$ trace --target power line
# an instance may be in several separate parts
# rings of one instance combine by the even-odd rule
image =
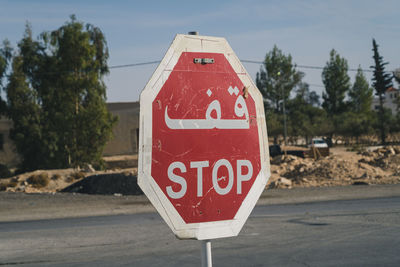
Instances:
[[[114,65],[107,67],[110,69],[119,69],[124,68],[141,66],[146,65],[157,64],[161,62],[161,60],[157,60],[155,61],[151,61],[135,63],[128,64]],[[295,64],[295,67],[306,69],[324,70],[324,67],[319,66],[303,65],[299,65]],[[264,61],[260,61],[243,59],[240,61],[244,63],[259,64],[264,64]],[[43,72],[37,74],[47,75],[51,75],[56,74],[61,72]],[[373,72],[373,70],[365,69],[361,69],[362,71],[367,72]],[[358,69],[351,68],[347,70],[350,71],[358,71]],[[66,73],[70,72],[73,73],[73,71],[62,71]],[[387,71],[390,72],[394,72],[392,71]],[[5,75],[8,76],[10,75]]]
[[[135,63],[130,64],[118,65],[110,66],[109,69],[114,69],[139,66],[145,65],[156,64],[161,62],[161,60],[157,60],[159,61],[154,61]],[[299,65],[295,64],[295,67],[306,69],[313,69],[318,70],[322,70],[326,67],[317,66],[305,65]],[[255,64],[264,64],[264,61],[242,59],[241,62]],[[361,69],[362,71],[367,72],[373,72],[373,70],[367,69]],[[358,70],[359,69],[349,68],[348,71],[352,71],[357,72]]]
[[[318,66],[302,65],[299,65],[295,64],[295,67],[307,69],[311,69],[322,70],[324,69],[324,67]],[[250,60],[242,59],[241,62],[257,64],[264,64],[264,61],[260,61]],[[373,70],[367,69],[361,69],[362,71],[367,72],[373,72]],[[350,71],[358,71],[358,69],[351,68],[347,70]]]
[[[162,62],[160,61],[150,61],[148,62],[134,63],[130,64],[118,65],[110,66],[109,69],[114,69],[130,67],[140,66],[145,65],[156,64]]]

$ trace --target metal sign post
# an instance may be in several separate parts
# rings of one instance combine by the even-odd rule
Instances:
[[[202,240],[201,247],[202,245],[201,252],[201,257],[202,267],[212,267],[212,260],[211,245],[211,241],[209,240]]]

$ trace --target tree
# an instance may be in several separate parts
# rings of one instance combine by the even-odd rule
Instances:
[[[322,96],[323,98],[323,102],[322,106],[326,111],[328,116],[332,121],[334,126],[334,130],[337,131],[339,123],[338,119],[340,114],[346,111],[346,105],[344,100],[346,93],[350,88],[350,78],[347,73],[348,69],[348,65],[347,60],[342,58],[333,48],[330,53],[330,60],[326,64],[323,70],[322,75],[322,79],[325,87],[325,91]]]
[[[308,144],[310,137],[320,135],[325,135],[328,131],[326,130],[330,128],[329,122],[326,116],[326,112],[319,107],[319,96],[316,92],[312,91],[310,92],[308,83],[300,83],[296,91],[296,95],[293,99],[289,100],[288,107],[289,119],[291,132],[289,133],[293,136],[303,136]]]
[[[300,82],[296,90],[296,98],[298,98],[302,99],[304,103],[317,107],[320,106],[320,96],[314,91],[310,91],[309,86],[308,84],[304,82]]]
[[[6,81],[9,66],[12,56],[12,49],[8,40],[7,39],[3,41],[3,44],[1,48],[0,46],[0,115],[5,114],[6,110],[6,102],[2,99],[1,94],[5,89],[5,79]]]
[[[397,83],[400,89],[400,68],[398,68],[393,72],[393,76]],[[398,95],[396,99],[397,105],[397,115],[398,121],[400,124],[400,95]]]
[[[342,123],[340,124],[339,131],[342,135],[352,137],[356,137],[358,143],[358,141],[360,136],[368,133],[372,131],[372,126],[373,120],[371,107],[373,98],[373,90],[369,85],[366,79],[360,66],[355,77],[355,81],[353,85],[350,89],[348,93],[349,100],[348,103],[348,111],[342,114],[340,120]]]
[[[76,167],[85,163],[100,164],[103,147],[111,136],[112,127],[117,120],[106,110],[106,88],[102,79],[108,72],[107,62],[108,52],[105,37],[99,29],[90,24],[84,24],[76,20],[75,16],[71,16],[71,20],[55,31],[42,33],[37,41],[33,41],[31,27],[27,25],[24,37],[18,44],[19,52],[14,58],[12,72],[7,89],[7,95],[9,110],[9,115],[13,121],[14,125],[10,135],[23,159],[21,167],[24,171],[39,168],[55,168]]]
[[[303,77],[302,73],[297,71],[292,63],[292,59],[291,55],[284,55],[280,49],[275,45],[271,51],[267,53],[263,65],[260,70],[260,71],[256,76],[256,84],[263,96],[266,110],[267,125],[271,131],[270,135],[274,137],[274,142],[276,143],[278,135],[284,133],[286,142],[286,127],[281,125],[286,125],[286,121],[285,106],[289,99],[291,91],[296,87]],[[283,119],[283,123],[279,122]]]
[[[275,45],[271,51],[267,53],[263,65],[260,70],[256,75],[256,83],[264,98],[266,99],[276,112],[281,112],[282,108],[281,104],[282,100],[287,101],[293,88],[297,86],[301,80],[303,75],[294,68],[291,55],[284,55],[280,49]]]
[[[392,75],[385,71],[385,66],[389,62],[383,62],[383,57],[379,55],[378,46],[374,38],[372,41],[373,47],[373,57],[375,65],[370,67],[373,69],[373,86],[375,89],[375,93],[379,98],[379,109],[378,113],[379,121],[379,127],[381,138],[382,145],[386,143],[386,136],[388,125],[390,118],[386,113],[383,105],[384,99],[384,95],[387,89],[392,86]]]
[[[373,97],[373,89],[369,85],[365,76],[360,66],[358,67],[357,73],[355,77],[355,81],[352,87],[348,92],[349,100],[349,109],[354,112],[360,114],[366,114],[371,112],[371,108]]]

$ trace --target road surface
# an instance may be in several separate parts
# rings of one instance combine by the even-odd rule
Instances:
[[[213,266],[400,266],[400,196],[338,200],[283,204],[257,205],[238,237],[212,240]],[[169,266],[200,266],[200,241],[192,240],[177,240],[158,214],[153,212],[118,215],[0,222],[0,266]]]

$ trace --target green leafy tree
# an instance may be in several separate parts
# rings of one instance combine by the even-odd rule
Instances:
[[[12,57],[12,49],[8,40],[4,40],[2,45],[0,48],[0,115],[5,114],[6,110],[6,102],[2,99],[1,94],[5,89],[5,82],[7,77],[9,65]]]
[[[358,144],[360,135],[367,134],[372,132],[373,117],[371,108],[373,97],[373,89],[370,87],[362,70],[360,66],[355,77],[355,81],[353,85],[350,89],[348,93],[349,100],[348,103],[348,111],[341,114],[339,120],[342,122],[339,126],[339,133],[345,136],[352,137],[356,137]]]
[[[393,76],[396,81],[398,85],[399,90],[400,88],[400,68],[398,68],[394,71]],[[397,105],[397,113],[398,123],[400,126],[400,95],[397,95],[396,101]]]
[[[275,45],[271,51],[267,53],[262,67],[256,76],[256,84],[263,96],[265,106],[267,106],[266,111],[266,117],[269,134],[274,137],[275,144],[279,135],[284,134],[285,116],[282,115],[285,111],[285,105],[288,101],[292,90],[298,85],[302,78],[303,74],[295,69],[291,55],[286,55]]]
[[[307,83],[301,83],[299,87],[297,88],[295,97],[289,101],[288,108],[288,117],[289,119],[291,132],[289,133],[293,136],[303,136],[308,144],[310,139],[310,138],[314,136],[326,135],[327,131],[330,127],[329,122],[326,116],[326,112],[319,107],[319,96],[316,92],[312,91],[310,93],[309,87]]]
[[[298,85],[302,78],[301,72],[297,71],[294,64],[293,65],[291,55],[286,55],[275,45],[271,51],[267,53],[263,65],[260,70],[256,75],[256,83],[263,96],[269,103],[276,112],[282,112],[282,107],[281,103],[283,99],[286,101],[289,99],[291,91]]]
[[[386,144],[386,139],[387,129],[391,120],[384,108],[383,101],[384,103],[384,97],[386,90],[392,86],[392,75],[388,72],[385,71],[385,66],[389,63],[383,61],[383,57],[379,55],[378,46],[374,38],[372,41],[373,46],[372,51],[373,49],[373,57],[375,65],[370,67],[373,69],[373,86],[375,90],[375,94],[379,97],[379,112],[378,110],[380,136],[382,144]]]
[[[322,107],[324,108],[328,116],[332,120],[334,127],[334,131],[337,132],[338,128],[340,122],[339,117],[340,114],[346,111],[346,105],[344,100],[346,95],[350,88],[350,78],[347,73],[348,71],[348,66],[347,59],[342,58],[333,48],[330,53],[330,58],[323,70],[322,74],[322,78],[325,88],[325,90],[322,95],[323,99]],[[332,131],[331,135],[334,133]]]
[[[283,125],[282,120],[283,122],[282,114],[276,113],[272,110],[267,110],[266,113],[266,122],[268,130],[268,134],[269,136],[274,138],[274,144],[277,144],[278,142],[278,138],[283,132]]]
[[[10,136],[13,140],[19,153],[23,157],[22,170],[29,170],[45,168],[47,166],[49,157],[46,157],[46,152],[49,149],[45,146],[50,142],[43,142],[43,125],[45,121],[42,110],[38,102],[36,92],[29,88],[29,83],[27,82],[27,78],[22,69],[22,58],[19,56],[13,59],[12,70],[7,88],[6,87],[8,102],[8,115],[13,121],[13,127],[10,132]]]
[[[354,112],[360,114],[367,114],[371,112],[371,107],[373,99],[373,89],[369,85],[367,80],[360,66],[358,67],[357,73],[355,77],[355,81],[348,93],[349,99],[349,109]]]
[[[84,24],[76,20],[75,16],[71,16],[71,20],[55,31],[42,33],[37,41],[33,41],[31,29],[27,26],[24,37],[18,44],[19,52],[14,58],[13,69],[7,89],[7,94],[9,109],[9,114],[15,124],[11,132],[11,137],[16,144],[18,152],[23,156],[22,169],[29,170],[40,168],[55,168],[74,167],[87,163],[100,164],[102,151],[112,132],[112,127],[117,120],[106,110],[106,88],[102,78],[108,73],[107,61],[108,57],[108,51],[104,35],[99,29],[90,24]]]

